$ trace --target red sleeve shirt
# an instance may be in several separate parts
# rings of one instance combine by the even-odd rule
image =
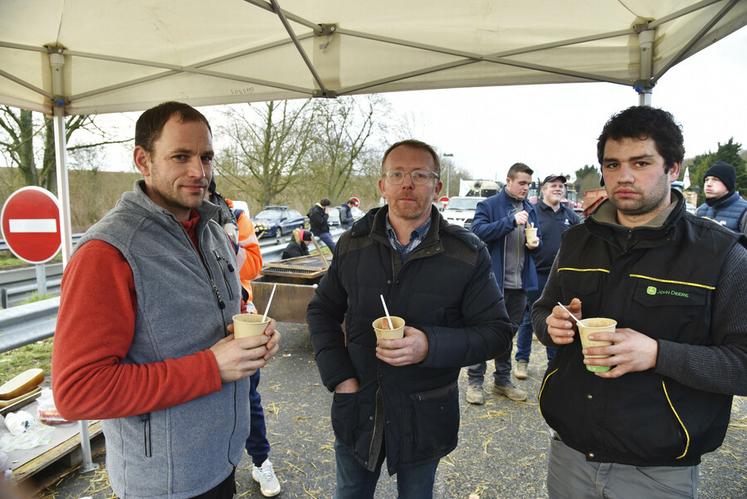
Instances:
[[[63,276],[60,306],[55,334],[52,361],[52,385],[57,408],[66,419],[104,419],[137,415],[178,405],[221,389],[222,384],[216,360],[209,349],[178,358],[145,364],[131,364],[122,362],[129,350],[134,335],[137,301],[133,276],[127,261],[117,249],[102,241],[90,241],[77,251],[67,267]]]

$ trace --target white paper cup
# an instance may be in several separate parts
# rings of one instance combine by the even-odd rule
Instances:
[[[262,315],[256,314],[242,313],[233,316],[234,334],[234,338],[241,338],[261,335],[272,318],[268,317],[263,321],[262,319]]]
[[[526,242],[530,244],[534,244],[538,240],[537,235],[537,227],[527,227],[526,226],[525,231]]]
[[[609,346],[613,342],[607,341],[590,340],[588,336],[593,333],[608,332],[614,333],[617,323],[615,320],[607,318],[586,318],[578,321],[578,328],[579,334],[583,348],[587,348],[603,346]],[[587,370],[593,372],[607,372],[611,368],[608,366],[600,366],[586,365]],[[588,358],[605,358],[610,357],[607,355],[589,355]]]
[[[403,318],[395,316],[390,316],[394,329],[389,329],[389,324],[386,317],[381,317],[373,321],[372,325],[376,333],[377,339],[398,339],[403,337],[404,333],[405,320]]]

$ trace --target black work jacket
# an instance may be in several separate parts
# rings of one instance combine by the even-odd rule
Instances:
[[[490,259],[483,243],[463,228],[447,224],[436,210],[432,209],[430,230],[423,241],[401,265],[385,234],[386,207],[370,211],[339,239],[333,261],[308,307],[307,320],[318,366],[324,385],[332,392],[340,382],[350,378],[358,379],[360,390],[353,394],[335,394],[331,411],[332,426],[338,440],[350,447],[360,464],[371,471],[376,465],[384,447],[390,474],[399,468],[441,458],[456,447],[459,422],[459,404],[457,383],[460,367],[490,359],[509,348],[511,330],[502,296],[491,272]],[[383,315],[380,294],[384,297],[392,315],[403,317],[407,324],[425,332],[428,340],[428,356],[420,364],[396,367],[378,360],[375,355],[376,338],[371,322]],[[346,336],[340,328],[344,319]]]
[[[656,339],[695,345],[714,345],[710,329],[713,297],[726,256],[738,241],[737,235],[713,223],[687,213],[681,195],[675,195],[678,203],[661,227],[640,227],[629,229],[600,222],[591,217],[566,232],[557,258],[557,274],[551,277],[560,281],[561,296],[551,298],[568,304],[574,297],[581,298],[584,317],[607,317],[617,321],[617,328],[630,328]],[[698,390],[656,373],[654,369],[628,373],[616,379],[603,379],[585,370],[580,342],[576,336],[572,344],[561,346],[548,368],[540,392],[540,409],[547,422],[569,446],[585,454],[588,460],[643,466],[673,466],[698,464],[703,453],[716,449],[722,443],[729,421],[732,396]]]
[[[323,233],[330,232],[330,228],[328,222],[329,215],[326,213],[324,208],[316,204],[309,209],[308,215],[309,221],[310,229],[314,235],[318,236]]]

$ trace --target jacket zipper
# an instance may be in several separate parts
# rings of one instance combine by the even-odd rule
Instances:
[[[685,425],[674,406],[674,405],[669,396],[666,384],[662,378],[661,383],[664,395],[668,405],[684,433],[685,438],[685,442],[684,449],[681,455],[674,458],[677,460],[683,459],[687,455],[689,451],[690,441],[690,436],[688,431]]]
[[[151,417],[150,413],[146,413],[139,416],[141,423],[142,421],[143,429],[144,453],[146,457],[152,457],[152,450],[151,427]]]
[[[227,325],[224,312],[226,305],[214,280],[200,245],[198,252],[202,259],[203,265],[207,272],[212,289],[217,299],[222,319],[224,334],[225,335]],[[238,393],[238,385],[236,381],[230,384],[233,386],[234,416],[234,422],[227,449],[227,461],[231,462],[231,443],[235,434],[238,421],[238,405],[237,401]],[[231,286],[227,286],[229,293],[232,296]],[[202,233],[198,234],[200,242],[202,240]],[[212,219],[208,221],[208,223],[212,222],[218,224]],[[207,224],[202,229],[202,231],[206,230]],[[220,228],[221,232],[224,229]]]
[[[216,297],[223,325],[224,337],[225,335],[227,326],[224,311],[226,304],[223,300],[221,295],[214,281],[213,277],[202,250],[202,245],[198,244],[196,248],[192,243],[187,232],[179,222],[180,226],[189,246],[196,250],[196,252],[207,274],[210,285]],[[233,387],[234,409],[234,425],[231,433],[227,450],[227,461],[231,462],[230,454],[231,450],[231,441],[236,431],[238,415],[237,404],[237,382],[232,382]],[[201,232],[197,233],[198,242],[202,242],[202,236],[208,224],[212,222],[218,225],[214,220],[209,219],[207,223],[202,227]],[[150,434],[150,424],[148,421],[148,435]],[[231,294],[230,286],[226,286]],[[151,415],[147,415],[149,421]],[[222,227],[219,226],[220,230],[223,231]]]
[[[222,276],[225,284],[228,291],[229,299],[234,300],[233,292],[229,283],[221,262],[224,261],[226,262],[226,266],[229,272],[234,273],[234,268],[232,264],[224,259],[218,252],[217,250],[213,249],[212,251],[216,259],[221,270]]]

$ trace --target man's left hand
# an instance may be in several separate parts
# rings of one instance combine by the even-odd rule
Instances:
[[[598,377],[607,378],[617,378],[627,373],[644,371],[655,367],[658,350],[658,343],[650,337],[630,328],[621,328],[612,333],[594,333],[589,338],[601,341],[612,341],[613,345],[583,349],[584,356],[591,355],[611,355],[606,358],[585,358],[584,362],[589,365],[610,366],[615,366],[607,372],[595,373]]]
[[[418,363],[422,361],[426,358],[428,351],[428,339],[424,332],[409,326],[405,326],[404,331],[404,337],[400,339],[382,340],[377,340],[376,354],[377,358],[393,366],[404,366]]]

